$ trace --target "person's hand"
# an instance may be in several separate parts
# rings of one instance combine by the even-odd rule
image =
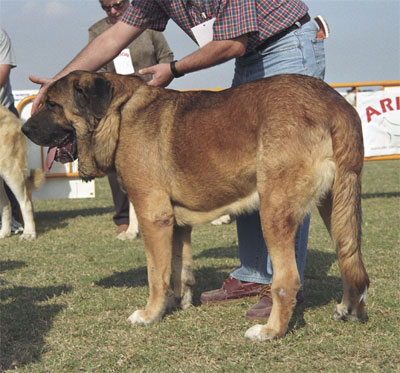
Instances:
[[[151,74],[153,75],[152,80],[148,82],[148,85],[158,87],[166,87],[173,79],[174,78],[170,68],[170,64],[164,63],[160,64],[154,65],[150,67],[139,70],[140,75],[141,74]]]
[[[54,79],[44,78],[40,78],[30,75],[29,78],[33,83],[40,84],[41,86],[38,93],[35,98],[32,105],[31,115],[33,115],[37,109],[41,104],[45,93],[50,85],[52,83],[56,80]]]

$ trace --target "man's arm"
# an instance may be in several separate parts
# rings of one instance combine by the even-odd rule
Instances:
[[[32,105],[32,114],[35,112],[41,101],[45,92],[50,84],[71,72],[77,70],[96,71],[101,67],[118,55],[121,51],[141,34],[143,30],[118,21],[116,24],[109,28],[92,41],[60,72],[52,79],[34,77],[30,75],[30,80],[35,83],[43,85],[42,86]]]
[[[193,53],[176,62],[175,66],[177,71],[184,74],[196,71],[223,63],[231,59],[242,55],[245,53],[247,44],[247,35],[243,35],[234,39],[224,40],[212,41]],[[166,86],[172,81],[173,77],[169,64],[160,64],[139,70],[140,74],[153,74],[153,79],[147,84],[154,86]]]
[[[11,65],[7,64],[0,64],[0,87],[2,87],[8,82],[9,78],[10,71],[12,67]]]

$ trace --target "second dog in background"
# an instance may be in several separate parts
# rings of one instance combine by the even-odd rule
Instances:
[[[31,240],[36,239],[36,228],[32,208],[32,204],[27,194],[34,189],[39,188],[45,179],[43,170],[39,169],[31,170],[29,178],[27,175],[27,146],[26,139],[21,130],[22,124],[18,118],[6,108],[0,104],[0,202],[1,220],[0,239],[4,238],[11,235],[11,206],[4,187],[4,181],[14,194],[19,204],[23,220],[24,228],[20,239]]]

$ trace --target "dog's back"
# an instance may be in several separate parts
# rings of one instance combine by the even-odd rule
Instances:
[[[357,113],[341,96],[320,80],[298,75],[288,75],[264,79],[219,92],[169,92],[151,104],[151,110],[140,114],[140,122],[153,124],[149,126],[130,122],[122,123],[119,151],[124,152],[123,148],[141,149],[140,154],[154,154],[153,149],[160,148],[157,161],[163,180],[177,206],[178,213],[177,220],[189,224],[201,223],[212,218],[211,210],[215,210],[215,216],[226,213],[237,213],[258,208],[258,187],[284,170],[294,169],[315,185],[305,190],[309,200],[302,213],[310,210],[312,203],[318,202],[332,185],[337,164],[361,170],[363,157],[361,129]],[[149,159],[139,156],[132,161],[132,168],[146,167]],[[167,138],[174,140],[158,146],[160,132],[169,133]],[[140,132],[140,136],[125,135],[131,125]],[[280,177],[280,187],[290,191],[291,185],[284,186],[284,178]],[[197,212],[198,218],[192,218],[184,210]],[[343,144],[355,144],[351,149],[343,149]],[[136,138],[140,139],[140,144],[133,144]],[[167,176],[161,170],[171,170]],[[159,120],[155,120],[154,115],[160,115]],[[167,106],[169,115],[165,115]]]
[[[12,170],[13,167],[21,168],[26,171],[26,161],[27,153],[26,140],[21,130],[22,125],[19,119],[4,106],[0,105],[0,145],[1,149],[0,154],[0,175],[8,170]]]

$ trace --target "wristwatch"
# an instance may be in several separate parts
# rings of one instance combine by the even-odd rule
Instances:
[[[177,78],[181,77],[185,75],[184,73],[179,73],[176,69],[175,64],[177,61],[175,60],[171,62],[170,63],[170,68],[172,73],[175,78]]]

